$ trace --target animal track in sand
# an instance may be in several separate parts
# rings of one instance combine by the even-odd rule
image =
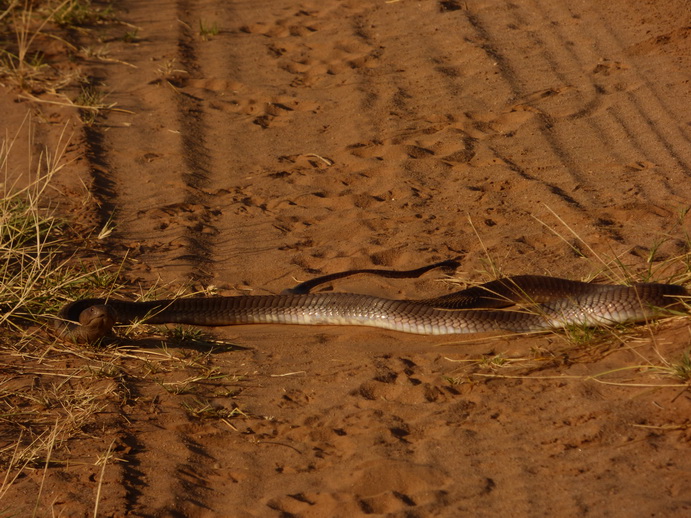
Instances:
[[[225,112],[242,115],[244,119],[265,128],[276,126],[280,127],[289,124],[296,115],[301,113],[310,114],[318,114],[321,108],[319,103],[287,95],[273,95],[263,91],[251,90],[242,83],[215,78],[208,78],[204,79],[190,79],[187,83],[188,90],[201,90],[205,92],[204,97],[209,98],[209,107]],[[215,95],[208,95],[211,91]]]
[[[428,159],[442,162],[461,163],[468,163],[475,155],[476,139],[461,129],[447,125],[434,125],[412,131],[400,136],[385,139],[353,144],[348,146],[351,155],[358,158],[367,159],[374,164],[385,161],[404,162],[411,160],[424,160]]]
[[[137,216],[146,220],[151,220],[155,229],[163,230],[172,225],[176,225],[206,234],[212,235],[218,233],[218,230],[210,224],[212,220],[217,218],[222,212],[218,209],[214,209],[205,205],[188,203],[177,203],[158,207],[138,211]]]
[[[424,373],[424,369],[420,369],[411,359],[402,358],[397,361],[386,358],[380,358],[375,361],[378,365],[378,374],[373,378],[363,383],[355,394],[369,401],[383,400],[392,401],[413,405],[428,402],[441,402],[446,401],[450,393],[447,385],[439,386],[438,377],[432,377],[429,382]],[[402,365],[389,365],[390,362],[399,363]]]
[[[332,78],[354,69],[366,70],[379,67],[381,50],[375,48],[363,39],[356,37],[334,41],[331,36],[333,25],[341,16],[328,16],[334,10],[351,10],[349,5],[334,7],[328,10],[320,8],[298,10],[292,16],[279,19],[271,24],[260,22],[244,25],[240,30],[251,35],[261,35],[271,39],[266,45],[269,56],[274,59],[278,67],[296,76],[290,86],[315,86],[328,78]]]

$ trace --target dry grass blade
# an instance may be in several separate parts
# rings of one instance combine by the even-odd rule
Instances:
[[[61,143],[55,156],[46,151],[39,158],[33,181],[23,188],[18,188],[9,179],[9,159],[14,141],[5,139],[0,146],[0,166],[3,170],[5,180],[0,201],[0,307],[3,311],[0,317],[0,325],[16,326],[27,321],[35,321],[37,316],[42,313],[47,302],[54,298],[62,285],[65,273],[65,264],[59,260],[57,255],[61,238],[61,222],[42,203],[46,190],[53,176],[62,166],[60,159],[66,144]]]
[[[53,9],[50,14],[36,25],[32,3],[27,0],[22,7],[18,1],[13,1],[0,15],[0,19],[11,18],[11,24],[16,42],[16,52],[14,53],[6,49],[2,53],[2,62],[0,66],[0,73],[5,76],[12,77],[21,89],[28,89],[33,81],[40,75],[40,69],[44,66],[38,54],[32,55],[32,49],[37,38],[42,35],[46,26],[57,12],[65,6],[71,0],[64,0]]]
[[[96,494],[93,514],[94,518],[98,518],[99,501],[100,503],[101,493],[106,467],[111,457],[111,452],[115,443],[115,439],[113,439],[110,444],[103,459],[101,460],[102,464]]]
[[[503,334],[493,333],[489,336],[472,337],[437,344],[441,346],[453,346],[482,343],[493,343],[513,337],[532,337],[537,341],[542,336],[548,346],[539,348],[548,353],[518,358],[506,358],[501,355],[478,359],[449,360],[466,364],[458,376],[450,376],[446,379],[454,385],[484,378],[529,379],[567,379],[586,380],[610,386],[689,389],[691,377],[691,351],[680,353],[678,347],[670,346],[668,340],[658,338],[661,331],[687,319],[691,309],[691,299],[687,296],[675,296],[673,301],[681,303],[672,308],[657,308],[659,314],[638,325],[632,324],[599,323],[596,327],[589,321],[565,325],[561,330],[516,334]],[[691,282],[691,239],[680,218],[676,235],[671,231],[662,238],[654,239],[649,248],[641,245],[630,266],[622,260],[623,254],[613,254],[612,258],[593,247],[571,226],[553,210],[546,208],[567,231],[563,232],[534,216],[536,220],[570,247],[576,254],[592,262],[593,272],[588,278],[611,284],[664,283],[686,286]],[[633,365],[629,356],[623,368],[590,375],[564,376],[561,372],[573,364],[595,364],[620,351],[638,358],[642,365]],[[493,276],[501,269],[473,226]],[[539,315],[540,305],[526,297],[528,303],[524,306],[518,304],[510,309]],[[611,379],[611,375],[624,372],[636,374],[630,380]],[[652,377],[674,378],[678,383],[667,383],[648,379]],[[557,369],[558,374],[554,376],[540,376],[535,373]],[[450,282],[467,285],[460,280],[446,279]]]
[[[2,21],[5,17],[10,16],[13,12],[15,8],[19,3],[20,0],[12,0],[10,3],[3,12],[0,12],[0,21]]]

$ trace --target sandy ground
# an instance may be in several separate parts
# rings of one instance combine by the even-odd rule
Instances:
[[[222,295],[275,293],[317,275],[358,267],[412,268],[460,256],[460,281],[485,281],[501,274],[536,273],[580,279],[599,274],[616,282],[646,270],[651,251],[656,251],[654,266],[686,251],[691,193],[691,12],[686,1],[449,0],[253,0],[125,0],[118,3],[118,18],[128,24],[106,24],[97,32],[110,60],[89,59],[85,71],[121,111],[105,111],[92,126],[82,126],[68,109],[20,100],[9,87],[2,102],[7,127],[16,126],[32,109],[37,143],[53,144],[65,123],[74,136],[67,155],[75,160],[59,172],[56,200],[86,228],[115,227],[103,243],[102,257],[124,262],[132,293],[159,283],[207,289]],[[26,516],[33,511],[41,483],[38,516],[91,516],[97,499],[99,516],[345,517],[350,516],[683,516],[691,510],[691,395],[677,380],[645,367],[678,360],[691,343],[687,319],[612,336],[596,344],[576,344],[563,334],[511,337],[424,337],[364,328],[241,327],[213,329],[222,346],[178,346],[150,338],[119,341],[121,375],[106,379],[122,397],[106,401],[98,419],[55,455],[67,463],[23,474],[3,497],[2,507]],[[333,288],[396,297],[430,296],[458,289],[434,271],[415,281],[357,277]],[[200,355],[204,370],[234,376],[205,382],[201,393],[171,393],[158,379],[179,380],[202,367],[142,375],[147,356],[166,353],[182,358]],[[201,400],[224,416],[190,412]],[[86,359],[65,356],[65,368],[96,357]],[[97,464],[111,444],[108,464]],[[200,27],[219,31],[200,35]]]

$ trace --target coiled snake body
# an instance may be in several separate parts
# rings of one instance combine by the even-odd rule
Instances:
[[[151,324],[174,323],[213,326],[246,324],[361,325],[419,334],[449,334],[497,331],[526,332],[562,327],[572,324],[597,325],[646,320],[660,316],[664,309],[680,304],[679,297],[688,296],[688,292],[679,285],[646,283],[631,286],[592,284],[545,276],[522,275],[498,280],[434,299],[414,300],[394,300],[365,295],[346,293],[325,293],[192,298],[138,302],[98,299],[85,299],[68,304],[58,315],[58,332],[65,338],[78,342],[94,342],[107,334],[115,323],[129,323],[142,320]],[[499,309],[516,305],[524,305],[508,309]]]

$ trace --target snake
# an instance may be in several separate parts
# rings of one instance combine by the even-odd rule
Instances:
[[[424,299],[391,299],[362,294],[329,292],[309,293],[309,289],[331,275],[300,289],[273,295],[247,295],[167,299],[135,302],[123,300],[92,298],[74,301],[62,308],[55,320],[55,328],[60,338],[79,343],[95,343],[110,333],[115,323],[126,324],[141,321],[150,324],[185,324],[205,326],[221,326],[251,324],[278,324],[367,326],[409,333],[436,335],[479,333],[498,331],[520,333],[562,328],[572,325],[597,326],[652,320],[683,306],[683,298],[690,295],[684,287],[676,284],[644,283],[629,285],[598,284],[540,275],[517,275],[492,281],[439,297]]]

